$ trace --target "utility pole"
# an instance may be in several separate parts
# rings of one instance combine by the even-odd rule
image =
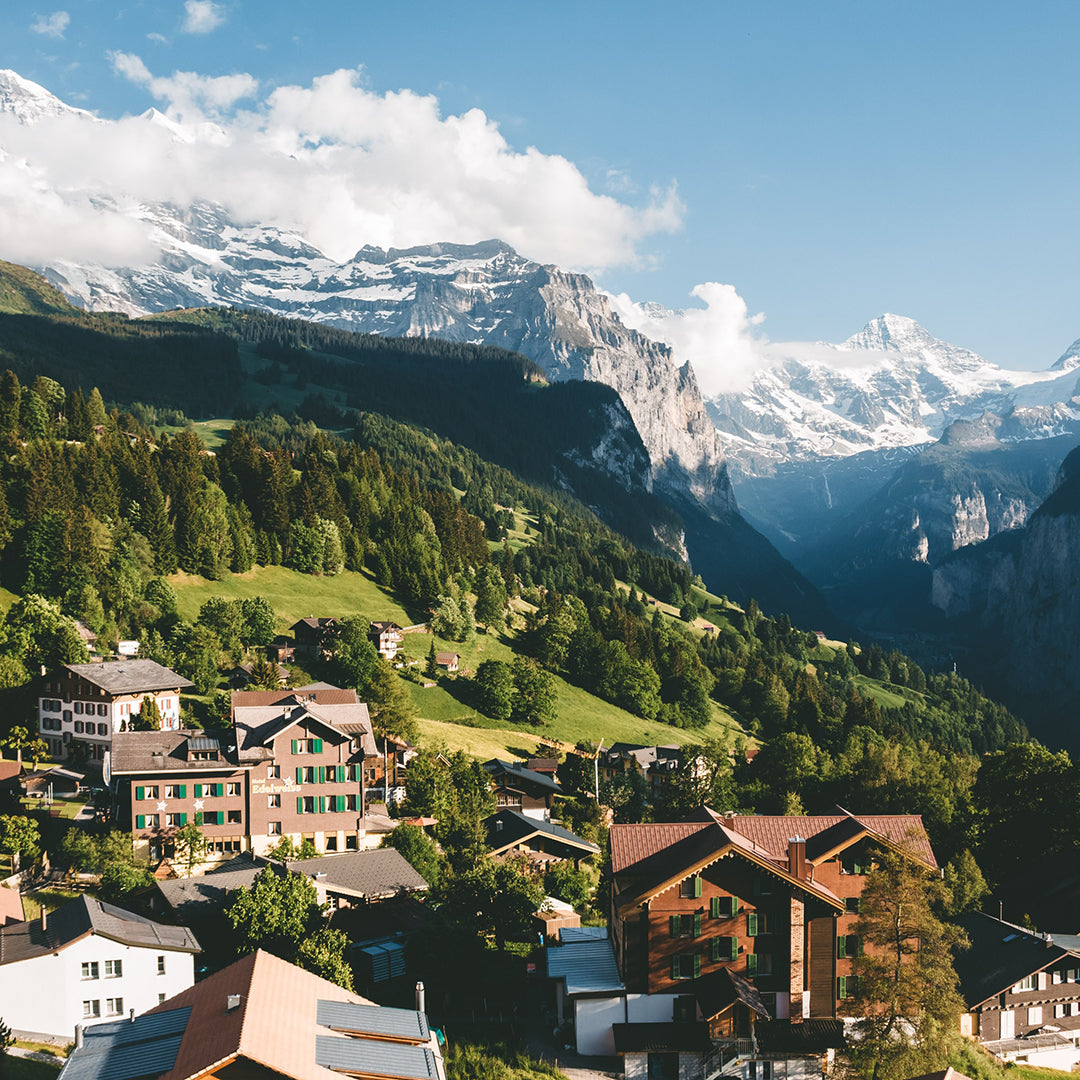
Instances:
[[[598,777],[599,755],[603,745],[604,739],[602,738],[596,750],[594,757],[594,793],[597,803],[599,803],[599,782]]]

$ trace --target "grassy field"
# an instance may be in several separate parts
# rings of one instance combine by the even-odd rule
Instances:
[[[42,1061],[18,1057],[8,1054],[3,1057],[3,1074],[4,1080],[54,1080],[63,1064],[63,1060],[58,1058],[55,1065]]]
[[[52,911],[80,895],[78,891],[59,888],[47,888],[23,895],[23,906],[25,918],[29,921],[33,921],[39,918],[42,906],[48,911]]]
[[[390,597],[365,573],[346,571],[332,577],[315,577],[277,566],[256,567],[245,574],[232,575],[220,581],[211,581],[194,575],[176,574],[168,579],[177,593],[179,615],[186,620],[194,621],[203,603],[213,595],[229,600],[262,596],[270,602],[279,618],[280,629],[284,629],[298,620],[311,615],[340,618],[360,612],[374,621],[393,620],[408,626],[415,621],[399,603]]]

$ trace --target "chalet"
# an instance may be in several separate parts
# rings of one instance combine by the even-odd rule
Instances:
[[[243,689],[249,685],[253,676],[255,665],[249,661],[233,668],[229,674],[230,687],[234,689]],[[281,689],[286,687],[289,679],[289,669],[281,664],[271,661],[275,664],[278,685]]]
[[[447,1080],[440,1046],[423,1010],[422,986],[417,990],[417,1010],[382,1007],[260,949],[139,1016],[77,1032],[74,1049],[59,1076],[64,1080],[207,1080],[224,1075],[238,1075],[253,1080],[331,1080],[344,1074],[375,1080]]]
[[[644,746],[635,744],[615,743],[612,747],[600,750],[598,756],[598,766],[601,779],[610,780],[625,773],[636,773],[644,777],[648,786],[650,799],[655,799],[664,783],[671,779],[682,764],[685,756],[681,746],[675,744],[660,746]]]
[[[760,1024],[781,1022],[793,1027],[811,1021],[830,1021],[796,1033],[802,1050],[791,1058],[792,1069],[830,1051],[826,1043],[838,1030],[835,1022],[849,1015],[853,984],[852,960],[862,947],[854,932],[865,875],[879,846],[895,849],[931,872],[937,865],[919,817],[902,815],[855,815],[842,811],[823,816],[724,816],[703,807],[685,823],[616,825],[611,828],[610,939],[618,973],[625,990],[617,1007],[594,1006],[583,1015],[591,1026],[584,1039],[608,1053],[640,1054],[646,1042],[668,1048],[655,1052],[679,1055],[656,1061],[657,1070],[703,1068],[723,1058],[725,1074],[748,1078],[768,1071],[756,1031]],[[705,1027],[711,1051],[687,1049],[683,1029],[620,1030],[618,1043],[611,1025],[621,1008],[625,1025],[698,1023]],[[785,1043],[774,1032],[775,1046]]]
[[[338,622],[335,618],[309,616],[294,623],[290,628],[294,636],[296,654],[318,659],[324,658],[332,650],[332,642],[338,631]],[[283,659],[279,656],[275,659]]]
[[[558,762],[556,758],[550,757],[533,757],[526,760],[525,766],[528,770],[546,775],[554,781],[557,779],[557,772]]]
[[[1080,1064],[1080,936],[1038,933],[985,914],[974,914],[959,920],[972,945],[958,954],[955,964],[967,1010],[962,1019],[962,1033],[977,1040],[1001,1059],[1066,1070]]]
[[[66,665],[44,679],[38,703],[39,730],[55,760],[75,755],[80,747],[89,761],[101,762],[111,746],[113,733],[129,730],[132,717],[140,713],[144,697],[153,698],[161,714],[163,730],[177,730],[180,726],[180,692],[194,687],[190,681],[154,661],[145,659],[128,659],[110,662]]]
[[[436,665],[444,669],[448,672],[456,672],[459,670],[460,654],[453,652],[436,652]]]
[[[193,821],[209,840],[209,861],[219,861],[244,851],[264,852],[288,835],[297,843],[311,839],[319,852],[354,851],[364,846],[364,762],[376,753],[367,706],[359,701],[355,691],[325,686],[312,686],[289,691],[239,691],[232,694],[233,730],[220,737],[203,731],[119,732],[107,765],[106,778],[116,793],[122,823],[132,829],[136,850],[152,859],[171,857],[176,830]]]
[[[408,763],[418,754],[416,748],[404,739],[384,735],[377,739],[379,755],[365,762],[365,780],[369,801],[388,803],[400,803],[405,798],[405,787]]]
[[[522,763],[493,759],[484,763],[484,768],[491,774],[496,796],[496,807],[519,811],[526,816],[546,821],[550,819],[554,796],[562,792],[561,786],[551,775],[526,768]]]
[[[164,925],[84,895],[37,919],[14,923],[0,928],[0,1013],[11,1028],[28,1036],[69,1038],[76,1026],[118,1017],[144,1011],[194,983],[194,954],[200,951],[199,943],[186,928]]]
[[[401,646],[403,639],[402,627],[391,621],[369,623],[369,637],[380,656],[387,660],[392,661],[396,656]]]
[[[281,664],[293,661],[296,655],[296,643],[294,639],[281,636],[276,636],[266,647],[266,653],[269,661]]]
[[[596,845],[551,822],[531,817],[510,809],[502,809],[484,820],[489,854],[495,857],[504,857],[510,855],[524,855],[532,861],[539,863],[572,860],[577,864],[585,858],[599,854],[600,850]]]

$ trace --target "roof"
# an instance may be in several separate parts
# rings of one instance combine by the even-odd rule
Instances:
[[[274,863],[250,853],[243,853],[202,875],[154,881],[156,886],[162,896],[180,919],[186,921],[196,920],[224,907],[230,894],[239,888],[250,887],[259,873],[268,865],[274,866],[281,875],[286,869],[279,863]]]
[[[322,691],[306,695],[294,691],[284,695],[276,695],[279,699],[269,704],[238,704],[236,699],[243,695],[234,692],[232,711],[240,761],[260,761],[266,758],[267,750],[274,739],[296,725],[312,720],[322,727],[347,738],[360,734],[365,754],[374,756],[377,752],[367,705],[359,701],[355,691],[339,691],[350,695],[347,700],[326,701],[328,694]]]
[[[370,632],[381,633],[391,630],[396,630],[400,631],[403,628],[395,622],[391,621],[370,622]]]
[[[957,920],[968,936],[971,947],[958,953],[954,961],[962,995],[969,1009],[974,1008],[1008,989],[1026,977],[1043,970],[1066,957],[1080,961],[1080,953],[1062,947],[1049,935],[1045,936],[985,914],[973,914]]]
[[[559,783],[550,776],[544,773],[531,770],[518,762],[509,762],[498,759],[491,759],[482,765],[496,779],[504,775],[510,780],[534,785],[548,791],[561,793],[563,789]]]
[[[66,670],[113,695],[134,694],[160,690],[192,688],[194,684],[175,672],[152,660],[146,659],[127,659],[118,661],[65,665]]]
[[[296,688],[275,690],[232,690],[230,698],[232,707],[245,706],[265,706],[279,704],[295,697],[305,698],[320,704],[346,704],[358,701],[356,690],[336,687],[329,684],[318,683]]]
[[[343,931],[353,943],[373,942],[385,938],[396,938],[407,935],[432,924],[436,916],[429,905],[420,902],[410,893],[372,904],[346,905],[338,908],[332,915],[330,921],[331,928]]]
[[[21,774],[21,767],[18,761],[7,761],[0,758],[0,782],[18,778]]]
[[[295,632],[298,628],[302,628],[312,630],[318,630],[337,625],[337,619],[332,617],[319,617],[309,616],[299,620],[289,628]]]
[[[542,836],[589,854],[599,854],[600,847],[555,824],[527,816],[517,811],[503,809],[483,820],[487,830],[488,847],[493,853],[521,843],[535,836]]]
[[[608,936],[608,931],[606,927],[588,926],[580,926],[576,927],[561,927],[558,932],[559,942],[564,945],[593,940],[605,940]]]
[[[626,989],[620,978],[611,942],[607,938],[566,945],[549,946],[545,949],[548,977],[564,979],[565,993],[569,995],[620,991]]]
[[[22,922],[25,918],[22,903],[21,894],[18,889],[0,886],[0,927],[13,923]]]
[[[460,660],[460,654],[456,652],[436,652],[436,664],[443,664],[452,663]]]
[[[751,982],[726,967],[694,979],[686,985],[688,991],[696,997],[703,1016],[707,1019],[713,1018],[734,1004],[740,1002],[764,1020],[772,1018],[756,986]]]
[[[432,1047],[426,1017],[414,1011],[382,1008],[315,975],[261,950],[245,957],[148,1012],[143,1018],[189,1012],[173,1065],[158,1075],[159,1080],[193,1080],[240,1058],[294,1080],[340,1080],[340,1072],[408,1080],[432,1080],[443,1075]],[[239,1004],[228,1008],[232,994]]]
[[[755,1023],[755,1034],[762,1053],[817,1054],[830,1049],[839,1049],[845,1046],[843,1020],[819,1018],[809,1018],[794,1022],[783,1020],[760,1020]],[[950,1080],[968,1080],[954,1073]]]
[[[110,753],[110,767],[112,775],[136,775],[185,771],[199,771],[235,772],[241,766],[236,757],[234,748],[221,749],[218,740],[207,738],[202,730],[165,731],[131,731],[114,733]],[[189,760],[189,750],[218,750],[221,756],[216,760]]]
[[[173,1067],[190,1017],[191,1008],[182,1008],[153,1015],[95,1024],[87,1028],[83,1034],[84,1044],[69,1056],[60,1074],[66,1080],[128,1080],[161,1074]]]
[[[712,1047],[707,1024],[703,1022],[645,1022],[641,1023],[617,1023],[612,1025],[616,1053],[678,1051],[707,1053]]]
[[[290,871],[318,879],[318,883],[333,892],[365,899],[379,899],[393,896],[399,893],[426,890],[430,885],[395,848],[380,848],[366,851],[355,851],[303,860],[290,861],[286,864]]]
[[[192,933],[184,927],[162,924],[84,895],[48,914],[44,930],[39,919],[20,922],[0,928],[0,965],[10,964],[59,951],[79,940],[93,934],[132,946],[197,953],[202,949]]]

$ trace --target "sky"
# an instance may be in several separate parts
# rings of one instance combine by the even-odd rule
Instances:
[[[886,310],[915,318],[933,333],[1008,367],[1046,368],[1080,335],[1080,80],[1076,76],[1080,5],[1074,2],[743,2],[464,4],[322,0],[317,6],[264,0],[83,0],[58,6],[7,0],[0,9],[0,68],[9,68],[110,123],[97,146],[60,127],[7,147],[6,173],[0,174],[0,256],[30,261],[37,245],[70,243],[73,252],[122,259],[140,239],[91,227],[85,207],[53,212],[40,189],[126,183],[134,197],[203,195],[278,224],[290,218],[316,246],[341,259],[366,242],[381,246],[500,237],[531,257],[586,271],[624,303],[649,301],[688,310],[697,347],[759,356],[761,342],[840,341]],[[153,106],[183,126],[186,143],[163,141],[130,120]],[[35,221],[14,212],[29,191],[42,201]]]

